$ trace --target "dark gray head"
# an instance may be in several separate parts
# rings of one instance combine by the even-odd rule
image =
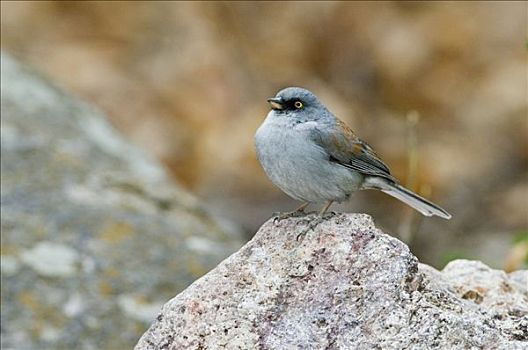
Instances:
[[[326,111],[326,109],[313,93],[308,90],[298,87],[288,87],[278,92],[276,96],[267,100],[269,102],[273,110],[277,113],[284,113],[290,115],[292,113],[315,117],[321,113]]]

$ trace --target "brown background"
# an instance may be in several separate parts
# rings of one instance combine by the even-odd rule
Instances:
[[[67,90],[98,106],[129,139],[163,161],[177,180],[210,204],[211,209],[239,223],[250,236],[274,211],[293,209],[297,204],[271,185],[256,161],[252,142],[253,134],[269,110],[265,100],[281,88],[292,85],[303,86],[315,92],[325,104],[374,147],[402,182],[437,202],[453,213],[453,220],[423,219],[399,202],[381,193],[356,193],[351,201],[333,209],[371,213],[380,227],[409,242],[412,249],[422,260],[440,266],[454,256],[478,258],[498,268],[508,264],[515,249],[513,240],[528,229],[528,152],[526,43],[527,33],[527,2],[402,3],[368,2],[289,2],[285,3],[203,2],[2,2],[2,48],[38,69]]]

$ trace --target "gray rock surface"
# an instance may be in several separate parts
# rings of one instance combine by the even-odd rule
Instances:
[[[369,216],[361,214],[338,214],[310,231],[301,242],[295,240],[296,235],[307,227],[307,220],[314,217],[294,218],[275,223],[271,220],[264,224],[254,238],[242,248],[165,305],[156,320],[136,345],[136,349],[424,349],[528,349],[528,271],[521,271],[508,275],[501,271],[493,270],[479,262],[459,260],[451,263],[441,272],[418,262],[405,244],[377,229]]]
[[[163,302],[214,266],[241,245],[240,235],[235,227],[212,216],[190,195],[169,180],[161,166],[124,140],[106,121],[103,115],[89,106],[63,93],[4,53],[1,57],[1,286],[1,349],[119,349],[132,348],[146,327],[152,322]]]

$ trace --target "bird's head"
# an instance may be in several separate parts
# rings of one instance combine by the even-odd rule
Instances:
[[[278,92],[276,96],[267,100],[270,104],[272,109],[277,112],[284,113],[297,113],[312,112],[319,108],[324,108],[315,95],[308,90],[298,87],[288,87]]]

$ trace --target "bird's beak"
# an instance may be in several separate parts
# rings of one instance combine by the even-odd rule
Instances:
[[[280,110],[284,109],[283,102],[284,102],[282,98],[278,97],[274,97],[272,98],[268,98],[267,100],[270,104],[273,110]]]

